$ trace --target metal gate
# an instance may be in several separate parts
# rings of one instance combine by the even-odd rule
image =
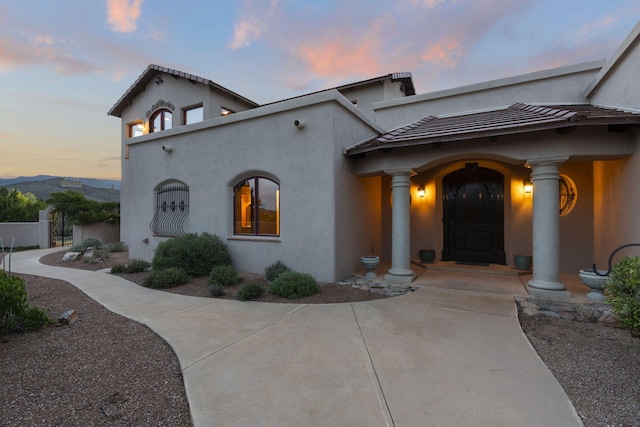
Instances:
[[[49,223],[49,237],[50,247],[61,247],[73,245],[73,224],[67,213],[54,210],[51,213]]]

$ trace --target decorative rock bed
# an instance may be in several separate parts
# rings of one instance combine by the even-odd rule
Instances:
[[[583,303],[567,301],[561,301],[542,298],[533,298],[516,297],[516,302],[524,315],[531,317],[544,316],[578,321],[595,322],[614,327],[618,326],[618,318],[610,306],[602,302]]]
[[[374,293],[381,294],[388,296],[397,296],[406,294],[421,288],[420,287],[403,284],[390,284],[377,282],[357,277],[351,277],[337,283],[342,286],[351,286],[351,287]]]

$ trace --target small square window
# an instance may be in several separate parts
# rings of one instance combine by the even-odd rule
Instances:
[[[203,121],[203,107],[201,104],[200,106],[192,107],[184,109],[184,124],[186,125]]]
[[[137,122],[139,123],[134,123],[129,125],[129,138],[131,138],[141,136],[144,134],[144,123],[142,122]]]

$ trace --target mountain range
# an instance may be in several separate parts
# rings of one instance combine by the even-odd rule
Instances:
[[[93,187],[120,190],[121,188],[121,181],[119,180],[88,178],[75,178],[65,177],[71,181],[79,181],[86,185]],[[66,178],[48,175],[37,175],[39,176],[25,177],[23,176],[15,178],[0,179],[0,187],[26,182],[45,181],[54,178]]]

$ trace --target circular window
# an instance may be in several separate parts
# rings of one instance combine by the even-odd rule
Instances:
[[[560,174],[559,177],[559,205],[560,207],[559,212],[561,216],[567,215],[572,211],[576,204],[577,200],[577,190],[574,182],[566,175]]]

